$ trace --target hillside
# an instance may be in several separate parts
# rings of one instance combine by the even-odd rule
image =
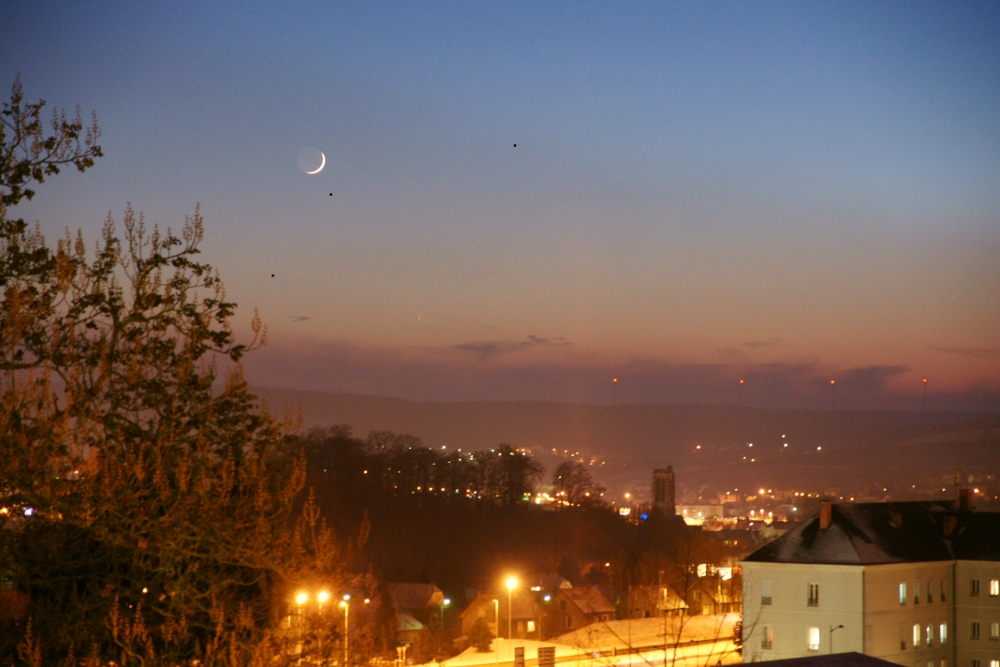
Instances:
[[[831,411],[742,409],[734,406],[646,405],[609,406],[544,402],[417,402],[387,397],[254,388],[275,410],[287,406],[301,408],[306,427],[349,424],[359,436],[374,430],[390,430],[418,435],[428,446],[470,449],[488,448],[502,442],[532,449],[550,471],[565,456],[593,463],[593,474],[609,487],[609,497],[618,498],[628,489],[642,501],[647,493],[651,468],[674,465],[680,490],[694,491],[706,485],[708,491],[761,485],[817,491],[838,488],[847,493],[871,495],[882,488],[899,499],[906,489],[919,498],[948,487],[956,469],[986,483],[1000,471],[1000,416],[979,413],[947,412]]]

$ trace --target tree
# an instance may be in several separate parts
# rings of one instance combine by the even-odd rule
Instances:
[[[485,618],[480,617],[475,621],[470,629],[469,636],[470,644],[475,647],[478,652],[485,652],[489,651],[494,637]]]
[[[500,444],[490,456],[482,458],[484,465],[482,486],[486,492],[486,496],[492,498],[502,506],[509,507],[521,502],[524,497],[531,494],[538,479],[543,475],[544,467],[528,453],[520,451],[508,444]]]
[[[119,238],[109,215],[94,257],[90,259],[81,235],[64,237],[52,249],[38,230],[6,217],[7,209],[35,194],[31,188],[69,163],[85,171],[100,154],[96,121],[81,141],[82,123],[55,114],[48,137],[39,120],[43,103],[24,105],[19,80],[4,110],[0,149],[0,404],[0,506],[9,509],[0,516],[0,571],[27,600],[25,614],[0,625],[0,663],[12,662],[19,652],[27,662],[74,663],[80,655],[121,664],[176,664],[196,657],[203,664],[250,664],[260,656],[321,646],[313,618],[281,626],[294,587],[312,579],[335,583],[342,550],[308,498],[297,522],[292,513],[305,481],[294,418],[278,419],[256,405],[237,364],[245,353],[266,341],[266,332],[255,314],[251,344],[236,343],[229,324],[237,306],[226,300],[222,282],[209,265],[196,261],[205,227],[197,209],[185,222],[180,236],[152,229],[129,206],[124,215],[124,238]],[[218,359],[231,365],[220,392]]]
[[[593,480],[587,467],[577,462],[571,461],[564,461],[556,469],[553,474],[553,486],[558,497],[572,505],[591,505],[600,503],[605,490],[603,486]]]

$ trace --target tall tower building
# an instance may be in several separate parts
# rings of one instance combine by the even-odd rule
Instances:
[[[653,471],[652,490],[652,506],[653,512],[667,516],[673,516],[676,514],[675,505],[675,481],[672,466],[668,466],[664,469],[656,469]]]

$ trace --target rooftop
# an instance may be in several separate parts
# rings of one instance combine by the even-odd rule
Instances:
[[[745,560],[749,562],[786,562],[848,564],[874,564],[952,560],[1000,560],[1000,513],[990,512],[957,511],[952,502],[942,501],[833,504],[829,528],[821,529],[818,514],[777,539],[750,554]]]

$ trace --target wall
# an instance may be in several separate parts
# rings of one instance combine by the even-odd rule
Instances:
[[[863,566],[786,563],[743,562],[744,618],[743,622],[744,662],[754,662],[863,650]],[[819,628],[819,645],[816,651],[809,650],[807,644],[809,627]],[[771,581],[771,605],[761,605],[762,584]],[[808,605],[810,583],[819,585],[818,606]],[[773,626],[773,643],[770,649],[761,646],[767,625]],[[845,626],[834,631],[832,651],[830,627]]]

